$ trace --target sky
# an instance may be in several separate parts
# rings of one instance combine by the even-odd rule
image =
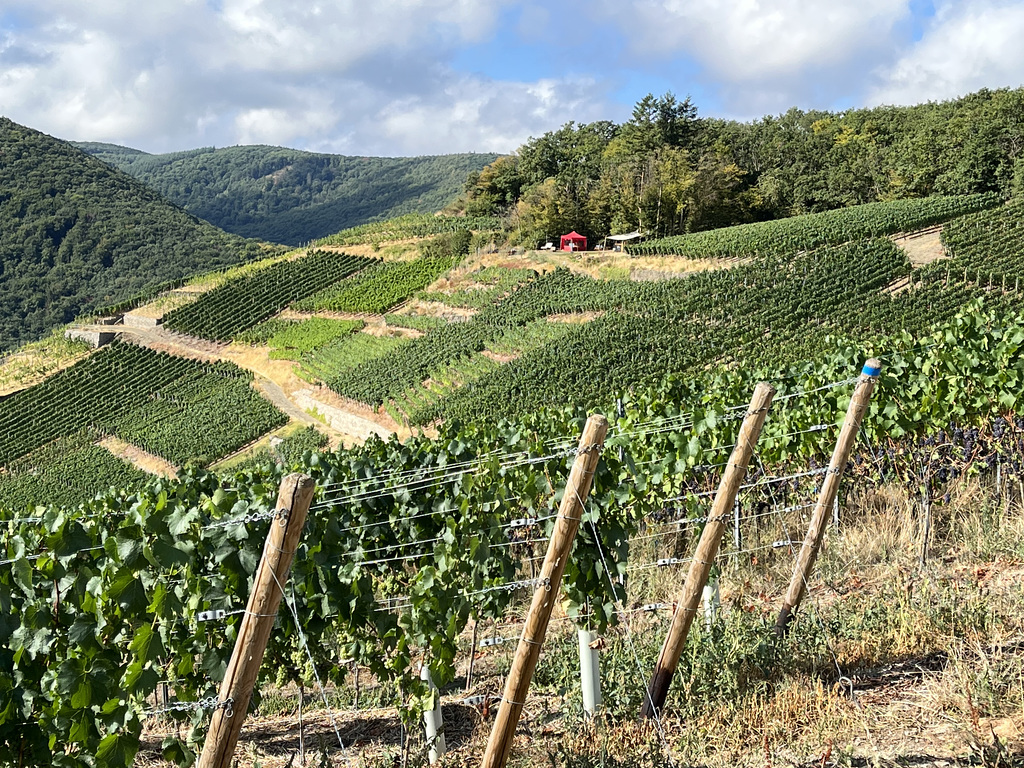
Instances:
[[[152,152],[241,144],[271,144],[339,154],[399,156],[464,152],[511,152],[526,140],[567,123],[628,119],[633,105],[647,93],[691,96],[701,115],[747,120],[796,108],[829,110],[950,99],[980,89],[1024,85],[1024,0],[465,0],[0,0],[0,115],[66,140],[113,142]]]

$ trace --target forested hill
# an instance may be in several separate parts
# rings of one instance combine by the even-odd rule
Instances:
[[[93,308],[130,297],[153,285],[258,255],[260,246],[226,233],[174,206],[128,175],[114,169],[67,143],[0,117],[0,352],[31,340]]]
[[[295,246],[346,228],[407,213],[433,213],[447,205],[462,192],[468,174],[478,171],[498,156],[493,154],[464,154],[403,158],[352,157],[313,153],[271,146],[240,146],[218,149],[210,148],[156,155],[110,144],[78,143],[79,147],[142,181],[188,211],[232,233]]]
[[[571,123],[527,142],[512,156],[500,158],[469,184],[469,193],[455,206],[475,215],[506,215],[517,223],[514,234],[528,247],[574,229],[591,238],[636,230],[659,237],[891,199],[992,192],[1008,197],[1024,192],[1024,88],[1009,90],[983,90],[957,100],[906,107],[882,107],[835,112],[794,110],[746,123],[701,117],[690,99],[647,96],[636,104],[631,119],[621,125],[606,121],[584,124]]]

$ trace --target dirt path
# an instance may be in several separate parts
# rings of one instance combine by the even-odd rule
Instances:
[[[154,475],[168,477],[173,479],[177,477],[177,467],[164,459],[114,437],[108,437],[97,444],[115,456],[129,462],[139,469]]]
[[[892,238],[894,243],[906,252],[910,262],[915,268],[947,257],[941,242],[941,236],[942,226],[929,229],[904,235],[897,235]]]
[[[187,358],[208,362],[227,360],[255,374],[255,387],[295,422],[316,426],[327,433],[334,445],[350,445],[364,441],[371,433],[386,437],[396,430],[381,417],[370,409],[338,402],[324,402],[324,397],[314,397],[309,384],[295,374],[293,361],[270,359],[266,349],[236,344],[221,344],[177,333],[161,326],[144,327],[122,326],[77,326],[88,331],[115,331],[143,346]],[[308,413],[310,408],[331,417],[321,420]],[[301,398],[296,395],[300,392],[304,393]]]

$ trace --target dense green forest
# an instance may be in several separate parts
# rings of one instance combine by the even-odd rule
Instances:
[[[660,237],[859,204],[904,198],[994,192],[1006,198],[1024,191],[1024,90],[983,90],[957,100],[906,107],[881,107],[838,112],[793,110],[747,123],[700,117],[691,99],[648,95],[637,104],[630,120],[620,126],[611,122],[571,123],[526,142],[514,155],[500,158],[468,180],[463,197],[451,209],[477,215],[502,215],[513,238],[529,247],[574,229],[591,238],[637,230]]]
[[[79,143],[79,147],[142,181],[189,212],[235,234],[293,245],[303,244],[353,226],[410,213],[433,213],[450,203],[459,193],[468,174],[479,170],[497,157],[493,154],[465,154],[404,158],[352,157],[313,153],[271,146],[240,146],[218,149],[208,148],[158,155],[109,144]]]
[[[260,255],[260,245],[226,233],[172,205],[139,182],[63,142],[0,117],[0,351],[40,337],[54,326],[69,322],[83,312],[139,293],[149,286]]]

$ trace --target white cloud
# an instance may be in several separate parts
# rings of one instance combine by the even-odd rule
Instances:
[[[1024,8],[1019,2],[998,2],[994,0],[981,0],[969,2],[948,2],[941,6],[920,40],[893,65],[876,73],[881,81],[868,96],[871,104],[908,104],[959,97],[980,88],[1017,87],[1024,83]]]
[[[494,32],[501,8],[512,0],[334,0],[311,4],[287,0],[185,0],[90,0],[10,0],[8,13],[19,15],[20,23],[0,33],[0,114],[64,138],[115,141],[158,152],[206,144],[277,143],[346,152],[401,154],[514,148],[527,135],[557,127],[567,114],[551,101],[553,91],[577,104],[592,83],[572,80],[531,83],[463,77],[444,63],[460,46],[484,41]]]
[[[398,143],[413,153],[439,153],[452,146],[474,146],[482,151],[511,152],[531,136],[539,135],[572,119],[582,123],[601,118],[603,110],[600,88],[593,80],[542,80],[535,83],[496,83],[475,78],[460,78],[448,84],[443,93],[429,98],[413,97],[390,104],[371,120],[364,130],[378,130],[385,140]]]
[[[893,28],[909,15],[909,0],[631,0],[602,0],[602,11],[617,21],[634,54],[644,56],[685,52],[699,61],[708,72],[729,82],[760,81],[797,75],[813,69],[841,64],[862,51],[890,38]]]

